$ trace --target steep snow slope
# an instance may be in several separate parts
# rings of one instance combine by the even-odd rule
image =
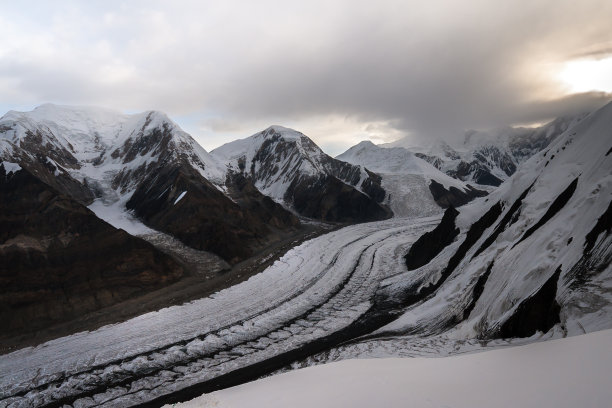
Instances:
[[[582,406],[605,407],[612,398],[612,390],[607,382],[612,374],[612,354],[609,349],[612,339],[612,329],[575,337],[467,355],[439,358],[400,358],[351,360],[315,367],[311,367],[261,379],[257,381],[205,395],[188,402],[171,406],[176,408],[233,407],[291,407],[295,408],[326,407],[422,407],[571,408]]]
[[[607,328],[612,307],[611,287],[612,283],[612,239],[610,222],[612,209],[612,104],[608,104],[569,129],[546,149],[523,164],[511,178],[489,196],[461,209],[456,223],[463,233],[427,265],[394,278],[385,284],[388,296],[401,296],[414,305],[405,315],[381,330],[385,332],[419,331],[421,327],[455,327],[455,336],[461,338],[528,337],[539,331],[555,330],[573,334]]]
[[[363,166],[375,172],[382,177],[382,185],[386,192],[385,202],[390,206],[396,216],[407,217],[424,216],[440,212],[440,206],[446,207],[450,204],[459,206],[482,194],[469,187],[461,181],[446,175],[424,160],[416,156],[411,152],[401,147],[383,148],[375,145],[368,141],[363,141],[335,158],[349,163]]]
[[[518,166],[532,156],[545,148],[557,137],[569,128],[583,119],[587,114],[558,118],[548,124],[535,128],[519,128],[506,127],[482,131],[471,130],[466,132],[461,143],[452,146],[442,140],[436,140],[428,145],[417,144],[409,138],[401,139],[395,142],[381,145],[381,147],[404,147],[430,163],[443,172],[455,178],[468,182],[484,185],[497,186],[513,174]]]
[[[363,167],[352,165],[329,157],[308,137],[297,131],[279,126],[273,126],[247,138],[228,143],[212,151],[211,154],[226,163],[232,173],[242,174],[254,182],[255,186],[265,194],[287,205],[303,215],[330,221],[363,221],[387,218],[390,212],[380,205],[385,193],[380,186],[380,178]]]

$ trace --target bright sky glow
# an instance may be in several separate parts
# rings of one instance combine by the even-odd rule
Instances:
[[[607,58],[596,60],[576,60],[566,63],[562,71],[559,75],[560,80],[568,85],[570,93],[581,92],[599,91],[612,93],[612,56]]]

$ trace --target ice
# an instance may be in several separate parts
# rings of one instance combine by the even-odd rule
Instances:
[[[155,366],[154,373],[139,382],[147,385],[148,392],[117,398],[115,407],[128,401],[145,400],[169,391],[168,386],[181,388],[273,356],[342,329],[361,316],[371,305],[370,300],[380,280],[403,270],[401,254],[413,240],[437,222],[437,217],[409,222],[394,220],[347,227],[306,242],[290,251],[263,272],[238,285],[226,289],[207,298],[145,314],[123,323],[107,326],[92,332],[79,333],[51,341],[37,347],[24,349],[0,357],[0,371],[9,374],[0,378],[0,398],[6,398],[21,389],[29,390],[20,397],[30,401],[39,398],[53,399],[52,387],[31,388],[35,384],[50,384],[58,378],[66,395],[78,395],[84,381],[88,382],[103,376],[110,379],[123,375],[134,376]],[[185,366],[183,373],[174,372],[171,383],[160,368],[178,366]],[[124,391],[110,387],[106,392],[123,395]],[[195,360],[187,356],[195,354],[202,357]]]
[[[356,165],[361,165],[382,177],[382,186],[387,193],[385,202],[391,209],[395,217],[421,217],[439,213],[443,210],[433,199],[429,186],[432,179],[447,188],[454,187],[462,191],[468,191],[467,186],[461,181],[450,177],[404,148],[400,147],[385,148],[377,146],[368,141],[363,141],[335,158]]]
[[[111,204],[105,203],[103,199],[97,199],[87,207],[92,211],[100,218],[116,228],[122,229],[132,235],[140,235],[156,233],[156,231],[150,228],[145,225],[125,208],[125,199],[119,200]]]

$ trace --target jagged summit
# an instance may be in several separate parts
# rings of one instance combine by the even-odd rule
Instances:
[[[21,140],[28,136],[28,132],[46,134],[48,140],[55,139],[74,153],[82,155],[92,150],[99,151],[123,143],[129,138],[164,125],[177,132],[177,136],[184,136],[185,132],[164,113],[159,111],[149,111],[133,114],[125,114],[111,109],[85,106],[72,106],[49,104],[37,106],[34,110],[26,112],[10,111],[0,118],[0,122],[5,128],[13,127],[13,133],[4,132],[0,135],[13,141]]]

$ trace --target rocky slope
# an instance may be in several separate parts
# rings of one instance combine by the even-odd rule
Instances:
[[[115,303],[141,293],[155,289],[179,279],[184,271],[175,261],[146,242],[106,223],[77,201],[63,194],[28,171],[13,163],[1,162],[0,167],[0,287],[0,318],[3,323],[4,333],[13,335],[31,332]]]
[[[391,212],[381,203],[385,196],[380,177],[363,167],[353,165],[329,157],[308,137],[296,131],[279,126],[273,126],[248,138],[228,143],[212,151],[211,154],[226,163],[232,174],[241,174],[248,179],[264,194],[292,208],[301,215],[327,221],[343,222],[368,221],[383,219],[391,216]]]
[[[406,149],[399,147],[384,148],[376,145],[369,141],[363,141],[339,155],[337,159],[356,165],[361,165],[375,172],[381,177],[381,185],[386,190],[385,203],[390,206],[396,216],[422,216],[439,212],[440,208],[457,207],[465,204],[476,197],[483,196],[487,193],[474,188],[468,184],[447,175]]]

